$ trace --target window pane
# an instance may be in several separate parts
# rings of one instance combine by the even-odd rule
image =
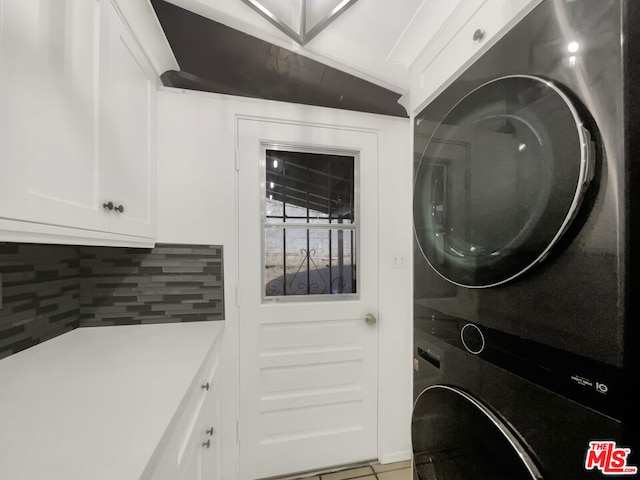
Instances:
[[[339,294],[356,293],[356,279],[355,230],[344,229],[279,227],[267,226],[265,230],[265,296]]]
[[[355,158],[350,156],[266,150],[266,214],[267,222],[338,223],[355,221],[354,194],[354,172]]]

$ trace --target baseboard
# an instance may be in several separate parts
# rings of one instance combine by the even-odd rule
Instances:
[[[412,459],[411,458],[412,453],[409,449],[405,451],[393,452],[391,453],[380,455],[378,460],[380,464],[385,464],[398,462]]]

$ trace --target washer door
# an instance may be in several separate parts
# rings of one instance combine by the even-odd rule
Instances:
[[[518,276],[543,259],[567,228],[577,211],[593,174],[593,151],[590,137],[570,99],[554,83],[532,76],[508,76],[491,81],[471,92],[452,108],[434,132],[423,154],[416,172],[414,194],[414,226],[416,238],[426,260],[441,276],[458,285],[469,287],[490,287],[506,282]]]
[[[435,385],[424,390],[415,403],[412,421],[412,441],[415,478],[419,480],[527,480],[543,478],[529,454],[513,432],[489,409],[464,391],[450,386],[442,385]]]

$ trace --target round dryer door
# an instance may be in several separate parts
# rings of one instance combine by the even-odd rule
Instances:
[[[441,276],[458,285],[469,287],[488,287],[501,284],[518,276],[543,259],[567,228],[577,212],[594,171],[591,139],[569,97],[552,82],[530,76],[508,76],[489,82],[468,94],[452,108],[436,129],[425,149],[416,172],[414,194],[414,225],[416,238],[426,260]]]
[[[412,436],[414,471],[416,480],[527,480],[543,478],[530,456],[516,435],[489,409],[464,391],[453,387],[442,385],[435,385],[424,390],[416,401],[412,421]]]

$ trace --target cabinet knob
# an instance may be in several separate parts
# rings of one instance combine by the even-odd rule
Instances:
[[[208,382],[207,382],[201,386],[201,388],[208,391],[210,387],[210,383]]]
[[[214,432],[214,428],[212,427],[208,429],[207,428],[206,433],[208,435],[213,436]]]
[[[477,42],[481,42],[484,39],[485,35],[485,31],[481,30],[482,29],[478,29],[474,32],[473,36],[473,40]]]
[[[114,209],[114,205],[113,202],[109,201],[111,202],[105,203],[103,204],[103,208],[108,210],[110,211]]]
[[[124,211],[124,209],[123,205],[118,205],[120,206],[115,207],[115,211],[121,213],[125,212]]]
[[[202,446],[208,449],[210,448],[210,440],[206,440],[208,441],[202,443]]]

